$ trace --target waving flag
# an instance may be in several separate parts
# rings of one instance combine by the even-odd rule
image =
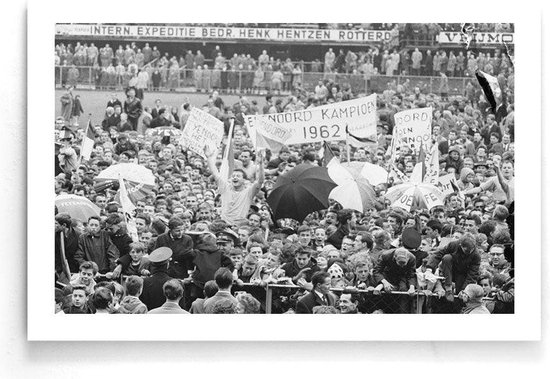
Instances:
[[[496,114],[498,107],[502,101],[502,92],[499,84],[497,78],[477,69],[475,74],[487,100],[490,103],[492,112]]]
[[[234,156],[233,141],[234,121],[233,117],[230,121],[230,128],[228,133],[228,137],[227,144],[224,151],[222,163],[220,169],[220,176],[225,180],[229,178],[232,173],[234,169]]]
[[[431,148],[426,155],[425,163],[426,171],[424,177],[423,182],[428,184],[437,185],[439,180],[439,153],[438,146],[435,142]]]
[[[120,202],[123,209],[126,226],[128,233],[134,242],[139,242],[139,236],[138,238],[137,228],[134,217],[136,208],[129,198],[124,181],[121,176],[119,176],[120,194]]]
[[[95,135],[91,121],[92,120],[89,120],[87,125],[86,132],[84,135],[80,152],[81,159],[89,160],[91,156],[91,153],[93,149],[95,141]]]

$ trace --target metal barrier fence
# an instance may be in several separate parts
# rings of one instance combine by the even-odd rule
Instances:
[[[418,289],[412,296],[408,292],[394,291],[388,293],[382,292],[376,295],[370,290],[354,289],[350,291],[358,297],[358,311],[362,313],[417,314],[446,313],[444,314],[460,313],[463,304],[455,294],[455,302],[449,302],[432,293],[427,293]],[[232,293],[246,292],[255,297],[261,303],[261,313],[270,314],[280,314],[296,309],[296,304],[300,297],[306,294],[302,288],[296,285],[276,284],[267,284],[263,286],[247,283],[240,285],[233,285]],[[101,274],[97,282],[105,280],[110,281],[116,280]],[[344,288],[330,288],[333,293],[340,294],[344,292]],[[57,280],[56,287],[62,288],[68,285]],[[120,276],[116,281],[122,284],[127,276]],[[483,298],[490,301],[494,298]]]
[[[293,75],[284,75],[279,78],[274,78],[272,72],[206,70],[167,70],[154,74],[150,74],[146,91],[208,92],[215,90],[225,93],[245,94],[288,93],[299,85],[305,90],[313,92],[320,80],[330,79],[341,86],[349,86],[353,93],[381,93],[391,84],[395,86],[406,85],[412,88],[419,86],[422,90],[432,93],[442,93],[441,78],[428,76],[390,76],[380,75],[368,77],[357,74],[324,73],[318,72],[303,72]],[[131,84],[133,74],[125,73],[120,75],[115,72],[108,72],[85,66],[77,67],[55,66],[55,81],[57,89],[69,85],[78,88],[121,91]],[[467,83],[473,79],[468,77],[447,77],[449,95],[463,94]]]

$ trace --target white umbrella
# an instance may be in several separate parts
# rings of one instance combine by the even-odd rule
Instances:
[[[369,182],[371,185],[375,186],[382,183],[386,183],[388,178],[388,172],[381,166],[366,162],[362,168],[361,173]]]
[[[336,160],[332,160],[327,167],[329,176],[338,186],[333,189],[328,197],[335,200],[345,208],[353,209],[363,213],[367,207],[373,206],[376,196],[374,189],[367,179],[361,175],[361,168],[362,164],[355,162],[341,164]]]
[[[413,209],[430,209],[437,206],[442,206],[444,196],[438,188],[432,185],[425,183],[419,183],[407,182],[389,188],[385,195],[386,198],[390,200],[392,207],[398,207],[410,211]]]
[[[119,176],[128,181],[153,187],[155,186],[155,177],[152,172],[152,171],[145,167],[134,163],[119,163],[111,166],[99,173],[95,179],[99,181],[119,181]]]

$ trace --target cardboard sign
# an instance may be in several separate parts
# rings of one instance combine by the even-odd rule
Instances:
[[[180,142],[183,147],[197,154],[206,159],[204,152],[205,146],[209,146],[212,150],[216,149],[220,146],[224,132],[224,127],[223,122],[209,114],[197,108],[193,108],[183,131]]]
[[[392,155],[395,156],[402,146],[407,146],[412,150],[413,154],[418,155],[421,145],[426,146],[431,139],[432,108],[430,107],[407,110],[394,114],[395,124],[395,129],[393,149]]]

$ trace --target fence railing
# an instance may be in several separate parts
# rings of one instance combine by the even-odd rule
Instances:
[[[411,294],[402,291],[382,292],[375,294],[373,290],[334,288],[330,288],[333,293],[340,294],[344,292],[353,293],[358,297],[358,310],[362,313],[420,314],[441,313],[459,313],[460,309],[457,305],[460,301],[457,295],[453,304],[433,293],[418,290]],[[261,302],[261,313],[268,314],[276,314],[285,313],[290,309],[294,310],[300,297],[306,294],[302,288],[296,285],[280,284],[267,284],[263,286],[256,284],[244,283],[240,285],[234,285],[231,292],[248,292]],[[100,274],[99,281],[106,280],[116,280]],[[62,288],[68,285],[57,280],[56,287]],[[116,281],[122,284],[127,276],[120,276]],[[493,298],[487,297],[482,300],[493,301]]]
[[[314,91],[320,80],[330,79],[341,86],[349,86],[353,93],[381,93],[391,86],[397,86],[404,85],[412,88],[419,87],[423,90],[432,93],[463,94],[467,83],[473,79],[469,77],[456,78],[451,76],[447,78],[447,86],[442,85],[442,77],[402,75],[387,76],[383,75],[370,76],[355,74],[304,72],[279,76],[270,71],[261,72],[249,71],[195,70],[185,70],[181,69],[150,74],[146,87],[146,91],[209,92],[213,90],[217,90],[223,93],[252,94],[262,95],[268,92],[278,94],[290,92],[298,87],[310,92]],[[77,88],[109,91],[113,90],[120,91],[131,85],[136,85],[137,81],[132,73],[119,74],[100,70],[90,67],[82,67],[74,68],[63,66],[55,66],[55,82],[58,89],[69,85]]]

